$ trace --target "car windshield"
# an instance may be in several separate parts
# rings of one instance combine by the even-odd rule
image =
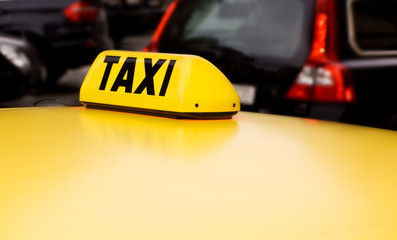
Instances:
[[[294,1],[286,0],[197,0],[191,1],[180,2],[180,10],[178,15],[172,18],[173,24],[168,24],[173,29],[168,29],[165,33],[164,38],[174,39],[170,42],[164,44],[177,46],[182,44],[191,48],[189,49],[204,47],[209,50],[215,46],[225,48],[233,49],[247,56],[256,57],[263,57],[282,60],[295,60],[296,56],[304,50],[306,39],[310,37],[310,25],[312,21],[306,21],[310,16],[309,12],[312,4],[308,1],[300,0]]]

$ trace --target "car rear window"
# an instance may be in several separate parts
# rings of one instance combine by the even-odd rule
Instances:
[[[353,28],[351,29],[353,37],[352,42],[353,40],[362,51],[370,50],[370,51],[374,50],[378,51],[397,50],[397,13],[396,15],[397,4],[397,0],[351,0],[349,8],[350,20]]]
[[[185,46],[202,46],[211,43],[215,45],[236,50],[248,56],[259,56],[281,60],[294,59],[302,50],[306,51],[310,44],[312,24],[312,17],[313,1],[311,0],[232,0],[187,0],[181,2],[176,12],[170,21],[169,28],[165,31],[163,39],[170,40],[164,45]]]

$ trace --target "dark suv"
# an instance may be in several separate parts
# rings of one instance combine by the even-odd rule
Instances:
[[[395,118],[397,111],[397,16],[395,12],[397,1],[392,0],[212,0],[176,0],[169,8],[153,36],[151,44],[145,49],[149,51],[173,52],[197,54],[208,59],[221,69],[234,85],[239,93],[243,110],[274,113],[350,122],[354,123],[387,128],[395,128]]]
[[[0,2],[0,31],[8,34],[23,38],[31,44],[39,55],[43,64],[40,79],[54,81],[68,68],[75,67],[92,62],[93,58],[101,51],[112,47],[112,43],[107,35],[106,16],[101,6],[99,1],[90,0],[5,0]]]

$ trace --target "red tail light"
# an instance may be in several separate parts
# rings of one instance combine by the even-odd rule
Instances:
[[[178,4],[180,0],[174,0],[169,6],[167,10],[163,16],[154,33],[152,37],[151,43],[142,50],[145,52],[157,52],[158,50],[158,46],[159,40],[163,32],[165,27]]]
[[[301,71],[287,95],[288,99],[307,101],[326,102],[352,102],[354,99],[353,89],[350,81],[349,74],[346,68],[340,64],[327,64],[320,66],[306,64]]]
[[[335,5],[333,0],[317,0],[312,49],[307,62],[293,84],[286,96],[287,99],[323,102],[350,102],[354,101],[354,93],[349,72],[343,65],[337,62],[336,45],[335,41],[336,37],[335,14]]]
[[[64,14],[69,21],[76,23],[83,23],[92,22],[97,20],[98,13],[98,9],[94,6],[90,5],[88,2],[84,1],[80,1],[74,3],[70,5],[64,9]]]

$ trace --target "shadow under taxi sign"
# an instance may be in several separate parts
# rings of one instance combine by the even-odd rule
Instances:
[[[198,56],[188,55],[119,51],[104,51],[98,55],[86,76],[80,90],[80,101],[88,107],[119,109],[142,113],[157,114],[173,117],[200,118],[230,118],[240,110],[240,100],[232,85],[219,69],[206,60]]]

